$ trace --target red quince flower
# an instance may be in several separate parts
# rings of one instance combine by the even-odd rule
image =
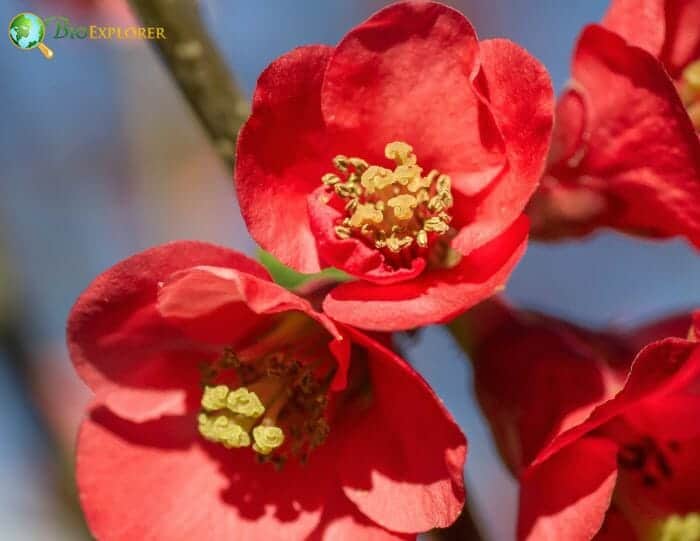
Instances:
[[[678,316],[632,332],[594,332],[533,312],[519,312],[497,302],[489,302],[469,313],[474,325],[470,348],[478,396],[505,461],[520,480],[520,504],[517,538],[532,541],[554,540],[587,541],[591,539],[615,541],[693,539],[700,533],[700,482],[700,419],[698,415],[700,404],[700,312],[696,313],[689,336],[684,337],[691,322],[689,316]],[[672,537],[670,532],[683,533],[687,537]]]
[[[405,362],[370,338],[350,328],[339,327],[300,298],[273,283],[260,265],[233,251],[202,243],[180,242],[154,248],[125,260],[98,277],[78,299],[68,321],[68,344],[76,370],[95,393],[94,404],[80,431],[77,454],[77,474],[81,502],[92,533],[100,540],[147,539],[173,541],[199,539],[406,539],[435,526],[447,526],[458,516],[465,497],[462,475],[466,446],[464,436],[431,389]]]
[[[447,320],[500,289],[525,249],[528,224],[522,212],[542,173],[551,132],[553,100],[550,80],[543,66],[520,47],[503,38],[479,41],[469,21],[460,12],[434,2],[402,2],[384,9],[350,31],[336,47],[314,45],[293,50],[272,63],[261,75],[254,95],[252,114],[239,136],[235,177],[242,213],[254,239],[284,263],[303,273],[313,273],[331,265],[344,271],[356,280],[336,286],[325,299],[324,310],[338,321],[373,330],[399,330]]]
[[[529,211],[534,238],[547,239],[585,235],[600,227],[610,227],[629,233],[652,238],[683,236],[697,247],[700,242],[700,145],[696,132],[700,124],[700,0],[615,0],[601,25],[589,25],[581,34],[573,58],[571,83],[559,100],[549,164],[540,189],[532,200]]]
[[[631,44],[645,49],[661,62],[675,84],[681,99],[696,130],[700,131],[700,31],[700,0],[613,0],[601,24],[621,36]]]

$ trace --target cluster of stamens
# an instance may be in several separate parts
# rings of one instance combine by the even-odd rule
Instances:
[[[690,64],[684,69],[681,80],[678,84],[678,88],[681,99],[687,110],[690,118],[697,131],[700,131],[700,60],[696,60]]]
[[[362,238],[378,249],[385,249],[392,253],[397,254],[413,246],[427,248],[432,238],[444,235],[449,231],[451,218],[447,211],[453,206],[450,177],[432,169],[426,176],[422,176],[423,169],[417,164],[417,159],[411,146],[402,142],[392,142],[385,146],[385,156],[396,163],[394,170],[369,164],[361,158],[338,155],[333,160],[334,165],[341,175],[329,173],[322,177],[322,182],[345,202],[346,217],[335,228],[336,235],[342,239],[353,237]]]
[[[700,539],[700,513],[695,512],[684,515],[671,515],[660,522],[648,538],[651,541],[695,541]]]
[[[227,349],[221,359],[213,365],[207,365],[203,379],[204,386],[198,423],[199,432],[206,439],[230,449],[235,448],[251,447],[261,460],[270,460],[280,466],[292,454],[305,462],[309,451],[324,442],[329,430],[325,415],[327,407],[327,389],[333,372],[325,374],[320,382],[315,373],[323,363],[304,365],[283,353],[274,354],[254,362],[242,362],[231,349]],[[233,386],[217,381],[232,370],[237,386]],[[282,447],[286,441],[290,444]]]

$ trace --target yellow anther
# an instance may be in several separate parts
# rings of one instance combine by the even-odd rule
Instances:
[[[394,172],[394,177],[398,183],[405,186],[408,185],[408,190],[415,193],[420,187],[426,188],[430,186],[430,183],[425,183],[426,179],[422,179],[421,176],[422,168],[417,165],[398,165]]]
[[[650,541],[696,541],[700,540],[700,513],[691,513],[684,516],[672,515],[660,522],[649,537]]]
[[[348,165],[348,159],[346,156],[342,155],[338,155],[333,159],[333,163],[336,168],[342,172],[343,172],[347,171]]]
[[[206,439],[215,443],[220,443],[229,448],[236,447],[246,447],[250,445],[250,438],[248,432],[233,419],[224,414],[220,414],[215,416],[210,416],[205,413],[201,413],[198,418],[198,426],[200,434]]]
[[[358,202],[359,202],[357,198],[353,198],[348,201],[345,206],[345,210],[351,212],[355,212],[353,211],[357,208]]]
[[[332,173],[329,173],[322,176],[322,183],[325,185],[332,186],[336,184],[342,180],[336,175]]]
[[[423,227],[427,232],[444,233],[449,230],[449,226],[439,217],[431,217],[424,222]]]
[[[349,182],[349,183],[340,184],[340,183],[334,186],[336,193],[340,196],[344,198],[350,198],[355,197],[359,195],[357,187],[354,183]]]
[[[347,239],[351,237],[352,231],[351,229],[345,226],[336,226],[334,229],[337,236],[341,239]]]
[[[253,440],[254,438],[253,450],[261,454],[266,455],[270,454],[275,449],[281,446],[284,441],[284,433],[281,428],[274,426],[259,425],[253,429]]]
[[[413,241],[413,237],[407,237],[399,238],[395,236],[391,236],[386,239],[386,245],[389,250],[394,253],[399,253],[402,249],[411,245]]]
[[[201,400],[201,404],[204,409],[208,411],[214,411],[222,409],[226,406],[227,397],[230,390],[228,386],[224,385],[219,385],[215,386],[205,386],[204,392]]]
[[[444,203],[441,195],[436,195],[429,200],[428,204],[428,208],[430,211],[435,213],[444,210],[446,207]]]
[[[446,192],[450,192],[451,188],[451,181],[449,177],[445,175],[440,175],[437,180],[436,185],[436,191],[441,194]]]
[[[368,164],[365,160],[358,158],[352,157],[354,158],[349,158],[349,162],[354,168],[357,172],[361,174],[368,168]]]
[[[413,165],[417,163],[417,159],[411,146],[403,142],[392,142],[385,146],[385,156],[390,159],[394,160],[399,165]]]
[[[402,194],[392,198],[387,201],[388,206],[393,209],[394,215],[397,218],[401,220],[408,220],[413,217],[414,211],[418,204],[416,198],[408,194]]]
[[[381,167],[373,165],[368,168],[362,175],[361,180],[361,184],[368,194],[372,194],[385,188],[393,183],[393,174],[391,170]]]
[[[418,245],[422,248],[423,248],[427,247],[428,243],[428,239],[427,232],[424,230],[419,230],[416,235],[416,241]]]
[[[374,205],[370,203],[358,204],[353,214],[350,219],[350,227],[360,227],[366,223],[374,223],[378,224],[382,222],[384,218],[383,213],[381,210],[376,209]]]
[[[695,92],[700,92],[700,60],[696,60],[690,64],[685,68],[683,72],[682,77],[685,83]]]
[[[265,407],[260,399],[255,392],[251,392],[243,386],[230,392],[226,401],[226,407],[232,412],[239,415],[250,418],[255,419],[262,416],[265,411]]]

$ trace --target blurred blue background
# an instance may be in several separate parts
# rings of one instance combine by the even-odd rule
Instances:
[[[77,294],[102,270],[134,252],[164,241],[186,238],[212,241],[253,253],[254,246],[246,232],[235,203],[231,176],[218,160],[199,125],[152,50],[144,43],[68,40],[46,40],[56,53],[49,63],[36,51],[20,52],[7,41],[0,47],[2,128],[0,192],[0,321],[22,339],[19,345],[5,339],[0,356],[0,466],[0,541],[77,540],[85,535],[71,504],[70,462],[75,431],[88,395],[71,371],[63,343],[65,318]],[[700,304],[700,260],[684,242],[649,243],[609,233],[586,241],[550,246],[533,244],[509,283],[507,294],[512,299],[585,324],[601,325],[633,323]],[[305,43],[336,43],[346,30],[388,2],[330,0],[202,0],[203,16],[246,94],[250,95],[259,72],[274,58],[292,48]],[[492,444],[473,401],[467,365],[442,328],[428,328],[406,354],[438,391],[466,432],[470,443],[468,462],[469,497],[487,539],[505,541],[513,538],[517,494],[513,483],[496,458]],[[607,0],[465,0],[449,2],[470,17],[481,37],[505,36],[523,45],[550,69],[557,90],[566,82],[571,48],[582,25],[600,19]],[[77,20],[122,23],[130,16],[122,1],[4,1],[0,7],[0,20],[8,21],[19,11],[32,11],[42,16],[65,15]],[[22,392],[16,375],[21,368],[31,373],[31,393]]]

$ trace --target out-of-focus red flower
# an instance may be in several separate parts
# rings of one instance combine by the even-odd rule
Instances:
[[[659,60],[675,83],[681,99],[696,130],[700,131],[700,30],[700,0],[612,0],[610,7],[601,24],[621,36],[631,44],[645,49]]]
[[[696,246],[700,246],[700,145],[696,131],[700,126],[700,6],[699,0],[614,0],[602,24],[587,26],[581,34],[573,58],[571,82],[559,101],[549,164],[540,189],[533,198],[529,209],[534,237],[546,239],[585,235],[600,227],[609,227],[633,234],[654,238],[683,236]]]
[[[42,0],[42,5],[48,10],[53,10],[53,12],[49,11],[48,15],[59,16],[76,16],[81,24],[88,23],[96,23],[130,25],[136,24],[136,20],[129,6],[128,0]]]
[[[324,310],[336,320],[374,330],[399,330],[447,320],[500,289],[524,250],[528,227],[522,212],[542,173],[552,125],[552,92],[549,77],[541,64],[520,47],[505,39],[479,40],[467,18],[445,5],[429,2],[404,2],[386,8],[349,32],[336,47],[318,45],[299,48],[274,61],[261,75],[254,95],[252,115],[239,136],[235,176],[242,212],[251,233],[261,246],[298,271],[312,273],[333,265],[356,279],[333,289],[325,299]]]
[[[700,329],[700,313],[696,314],[689,336],[690,316],[680,316],[631,332],[592,332],[534,312],[517,311],[493,300],[470,312],[471,334],[470,355],[474,364],[477,393],[503,457],[521,484],[518,539],[583,541],[593,539],[616,541],[656,539],[693,539],[697,537],[661,537],[661,532],[679,528],[687,534],[700,524],[700,463],[696,462],[700,448],[700,345],[696,334]]]
[[[427,384],[402,359],[358,331],[336,325],[301,299],[270,281],[263,267],[237,253],[205,243],[179,242],[152,249],[121,262],[96,279],[75,304],[68,323],[68,344],[76,370],[96,394],[89,418],[83,423],[78,442],[78,481],[81,501],[92,532],[100,540],[147,539],[173,541],[199,539],[403,539],[436,526],[447,526],[457,517],[465,498],[462,474],[466,448],[464,436]]]

